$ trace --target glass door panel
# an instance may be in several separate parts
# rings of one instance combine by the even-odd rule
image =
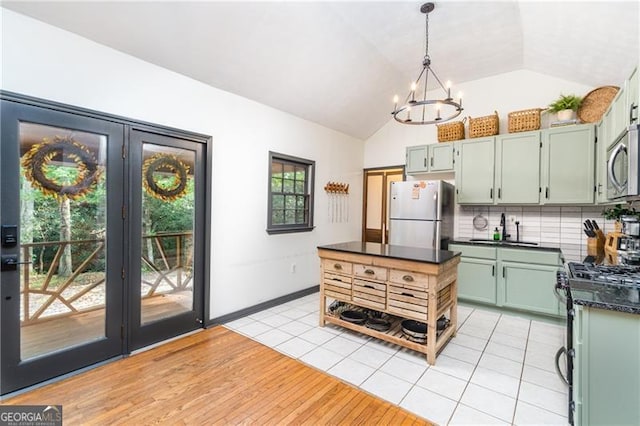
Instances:
[[[20,289],[21,359],[26,359],[105,337],[106,251],[106,149],[107,137],[103,135],[26,122],[20,122],[19,127],[20,159]]]
[[[194,189],[194,171],[195,155],[193,151],[147,143],[142,144],[142,204],[141,227],[142,231],[141,278],[141,325],[194,310],[193,281],[193,267]]]
[[[129,149],[131,197],[129,212],[130,234],[141,237],[130,239],[129,279],[130,297],[129,349],[134,350],[202,327],[203,309],[203,286],[204,186],[204,160],[202,143],[133,129],[130,133],[130,145]]]

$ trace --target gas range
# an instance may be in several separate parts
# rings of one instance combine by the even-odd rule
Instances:
[[[579,280],[588,281],[597,284],[602,284],[617,287],[623,287],[635,289],[640,289],[640,266],[636,265],[601,265],[590,263],[581,263],[569,262],[570,279],[575,280]]]

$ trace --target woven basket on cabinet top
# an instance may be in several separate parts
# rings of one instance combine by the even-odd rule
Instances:
[[[461,121],[455,121],[455,122],[437,125],[437,130],[438,142],[446,142],[464,139],[465,137],[465,132],[464,125],[466,118]]]
[[[510,133],[537,130],[541,128],[541,111],[544,109],[535,108],[511,112],[508,115],[508,132]]]
[[[497,111],[492,115],[475,118],[469,117],[469,137],[472,138],[497,135],[499,132],[499,120]]]

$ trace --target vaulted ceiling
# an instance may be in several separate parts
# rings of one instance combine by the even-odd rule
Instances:
[[[419,70],[424,52],[424,15],[418,11],[422,2],[287,2],[162,2],[114,2],[2,1],[2,7],[24,14],[205,83],[279,109],[362,139],[366,139],[390,119],[391,99],[395,93],[403,95]],[[429,50],[434,68],[441,78],[460,83],[519,69],[526,69],[595,87],[610,84],[619,85],[639,61],[639,1],[583,1],[440,1],[429,17]]]

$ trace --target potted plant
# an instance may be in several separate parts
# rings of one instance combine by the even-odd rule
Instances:
[[[582,101],[582,98],[573,94],[569,95],[563,95],[561,94],[559,98],[550,104],[548,110],[550,112],[557,113],[558,117],[558,120],[564,121],[565,120],[569,120],[573,118],[573,114],[577,111]]]
[[[639,216],[638,212],[633,207],[629,206],[624,206],[624,208],[622,204],[617,204],[612,207],[604,209],[602,213],[605,219],[614,220],[616,221],[615,226],[615,230],[619,232],[622,228],[622,225],[619,219],[623,216]]]

